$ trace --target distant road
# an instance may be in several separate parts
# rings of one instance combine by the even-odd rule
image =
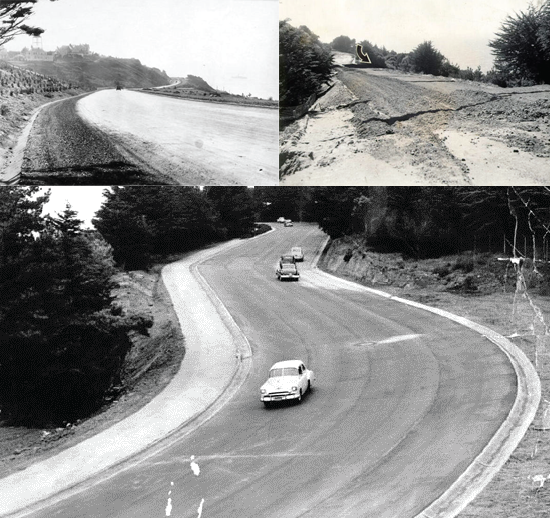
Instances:
[[[171,178],[174,183],[185,185],[278,185],[278,114],[277,110],[214,104],[163,97],[133,91],[103,90],[83,99],[77,105],[77,112],[87,123],[99,129],[145,164]]]

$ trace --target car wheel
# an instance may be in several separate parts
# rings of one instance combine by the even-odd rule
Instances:
[[[307,389],[309,391],[311,391],[311,382],[312,381],[308,380],[308,384]]]
[[[267,401],[265,401],[263,402],[265,407],[268,408],[271,406],[271,402]]]
[[[297,402],[300,403],[302,402],[302,389],[300,389],[299,394],[299,398],[298,396]]]

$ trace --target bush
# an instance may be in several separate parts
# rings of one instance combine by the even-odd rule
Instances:
[[[411,61],[414,72],[427,74],[440,75],[445,58],[441,53],[434,48],[431,41],[425,41],[414,49],[411,54]]]
[[[293,27],[286,21],[279,21],[279,75],[280,107],[298,106],[303,103],[313,94],[320,92],[322,86],[331,79],[333,65],[333,57],[329,48],[322,45],[317,36],[304,26],[297,28]]]
[[[445,277],[451,273],[451,267],[450,263],[445,264],[447,265],[440,265],[435,267],[431,272],[437,275],[441,278]]]
[[[501,30],[489,44],[495,57],[495,68],[509,79],[519,81],[526,80],[535,83],[550,83],[550,2],[547,0],[543,6],[539,8],[530,5],[526,12],[521,12],[514,17],[508,16],[501,26]]]
[[[467,273],[472,272],[474,268],[474,264],[473,257],[469,255],[459,256],[455,262],[453,266],[453,270],[461,270]]]

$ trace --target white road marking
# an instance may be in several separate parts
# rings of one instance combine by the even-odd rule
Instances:
[[[410,340],[414,340],[415,339],[424,336],[420,334],[411,334],[409,335],[403,335],[391,337],[377,342],[379,344],[385,344],[398,342]]]
[[[200,468],[198,464],[194,461],[195,457],[193,454],[191,457],[191,461],[190,466],[193,472],[196,476],[199,476],[200,472]]]
[[[198,517],[196,518],[201,518],[202,514],[204,501],[205,501],[203,497],[201,500],[201,502],[199,508],[197,509],[198,513]]]

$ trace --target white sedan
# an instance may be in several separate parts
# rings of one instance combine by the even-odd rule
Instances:
[[[281,217],[280,216],[277,220],[278,223],[285,223],[286,219],[287,218]]]
[[[307,369],[301,360],[286,360],[274,364],[269,371],[269,379],[262,386],[260,390],[261,400],[267,408],[273,402],[291,400],[301,402],[303,395],[310,390],[315,379],[313,371]]]

